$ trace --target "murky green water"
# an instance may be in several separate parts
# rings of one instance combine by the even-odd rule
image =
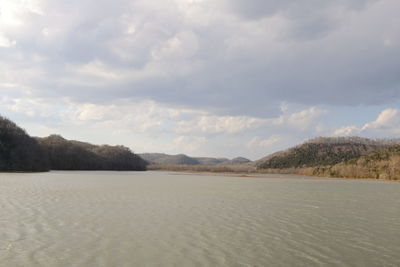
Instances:
[[[104,172],[53,172],[44,174],[0,174],[0,266],[332,266],[400,266],[400,183],[365,180],[325,179],[290,177],[245,178],[201,175],[164,173]]]

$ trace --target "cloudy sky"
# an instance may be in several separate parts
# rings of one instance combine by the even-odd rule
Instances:
[[[123,144],[138,152],[184,153],[195,156],[243,156],[256,159],[316,136],[357,135],[374,138],[400,136],[400,1],[394,0],[122,0],[0,0],[0,114],[14,120],[31,135],[42,136],[58,133],[69,139],[76,139],[95,143]]]

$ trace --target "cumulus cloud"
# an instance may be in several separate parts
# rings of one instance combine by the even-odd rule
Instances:
[[[400,126],[400,110],[394,109],[384,109],[379,115],[376,120],[370,123],[365,124],[362,128],[362,130],[379,129],[386,130],[384,129],[396,128]]]
[[[182,151],[186,151],[189,153],[197,152],[201,146],[205,144],[207,140],[205,137],[191,136],[178,136],[178,137],[174,139],[171,145],[171,151],[175,151],[177,153],[182,153]]]
[[[382,138],[389,137],[398,137],[398,134],[400,134],[400,110],[396,109],[384,109],[378,116],[374,121],[369,122],[365,124],[361,127],[354,126],[354,125],[342,127],[334,131],[334,135],[340,136],[343,135],[347,136],[352,135],[362,135],[366,136]]]
[[[292,113],[285,112],[280,116],[277,118],[271,120],[272,123],[278,125],[283,125],[300,130],[304,130],[310,127],[318,118],[327,113],[327,110],[322,109],[314,107],[311,108]]]
[[[33,99],[0,97],[0,113],[9,115],[18,122],[23,119],[33,135],[45,136],[54,133],[60,133],[69,138],[86,140],[99,143],[122,143],[142,152],[194,153],[200,155],[239,156],[244,150],[252,154],[254,158],[260,157],[279,148],[279,146],[291,144],[315,132],[319,118],[325,114],[324,110],[313,108],[292,112],[286,108],[280,116],[260,118],[245,116],[219,116],[203,110],[175,108],[151,101],[136,101],[122,100],[111,103],[98,104],[74,102],[70,99],[56,100],[50,102],[45,99]]]
[[[266,139],[263,139],[257,136],[251,139],[246,143],[246,147],[249,149],[260,148],[266,148],[278,143],[278,142],[283,141],[283,140],[282,136],[278,136],[274,135]]]
[[[114,134],[122,132],[140,132],[147,133],[165,131],[169,131],[170,125],[175,120],[182,116],[189,115],[194,111],[188,110],[169,108],[150,101],[137,102],[125,101],[121,101],[111,104],[69,103],[68,108],[62,115],[72,123],[76,123],[82,125],[94,125],[99,128],[106,128],[119,130],[117,132],[113,131]]]
[[[333,134],[335,136],[345,136],[358,135],[360,133],[360,129],[358,127],[354,126],[343,126],[345,127],[341,127],[335,130]]]
[[[16,44],[16,42],[14,39],[13,41],[2,35],[0,35],[0,47],[10,47]]]
[[[194,133],[198,132],[210,134],[221,134],[219,133],[235,134],[247,130],[254,128],[260,127],[261,125],[265,124],[267,120],[263,119],[241,116],[224,116],[204,115],[196,118],[192,120],[180,121],[177,124],[175,128],[176,132],[181,133]]]

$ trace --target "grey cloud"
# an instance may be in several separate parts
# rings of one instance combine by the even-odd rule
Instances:
[[[226,0],[225,3],[228,6],[239,15],[249,19],[258,19],[280,13],[294,19],[297,18],[306,17],[325,10],[326,9],[338,7],[346,7],[344,8],[359,10],[365,7],[368,3],[377,0],[337,0],[333,1],[305,0],[249,0],[245,1],[241,0]]]
[[[347,0],[323,1],[315,0],[251,0],[247,1],[237,0],[226,0],[225,4],[237,15],[247,20],[257,20],[270,17],[276,15],[282,16],[288,20],[289,26],[283,37],[304,40],[314,39],[323,37],[338,26],[341,18],[338,13],[342,13],[351,10],[361,10],[366,7],[368,3],[374,2],[378,0],[355,0],[351,1]]]
[[[49,1],[45,9],[48,13],[25,18],[25,26],[13,35],[17,40],[17,46],[0,50],[3,61],[14,73],[14,79],[32,88],[32,93],[41,97],[68,97],[80,102],[105,103],[124,98],[137,99],[151,99],[164,104],[210,110],[222,114],[264,116],[278,113],[280,102],[315,105],[375,105],[398,102],[400,98],[400,57],[400,33],[395,22],[399,3],[391,0],[381,1],[380,11],[374,12],[375,5],[365,6],[370,1],[233,1],[229,2],[241,15],[254,19],[278,13],[285,13],[291,20],[291,34],[298,37],[291,40],[280,37],[280,26],[268,21],[244,21],[231,18],[230,12],[219,5],[218,16],[212,16],[213,12],[200,5],[211,18],[205,25],[195,26],[185,17],[187,10],[179,10],[174,1],[162,1],[157,4],[144,1],[113,1],[82,1]],[[109,78],[79,74],[75,70],[97,60],[105,65],[105,71],[115,71]],[[344,7],[342,16],[347,27],[336,28],[330,12],[335,6]],[[55,32],[53,38],[44,36],[42,30],[47,27],[51,29],[61,28],[61,33]],[[126,33],[130,22],[134,27],[134,33]],[[384,45],[384,38],[393,38],[392,44]],[[43,60],[34,61],[33,55],[43,56]],[[196,13],[200,22],[204,15]],[[260,14],[250,10],[254,6]],[[31,69],[38,71],[29,75]],[[277,37],[271,36],[275,30]],[[120,74],[121,78],[112,78]],[[355,16],[353,10],[359,11]]]

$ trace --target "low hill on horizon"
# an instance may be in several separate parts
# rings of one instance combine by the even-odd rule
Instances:
[[[247,164],[251,162],[250,160],[242,157],[238,157],[233,159],[223,158],[201,157],[191,157],[183,154],[173,155],[166,154],[162,153],[143,153],[138,155],[140,156],[150,164],[155,165],[190,165],[197,166],[195,165],[209,166],[232,165],[236,165]]]

